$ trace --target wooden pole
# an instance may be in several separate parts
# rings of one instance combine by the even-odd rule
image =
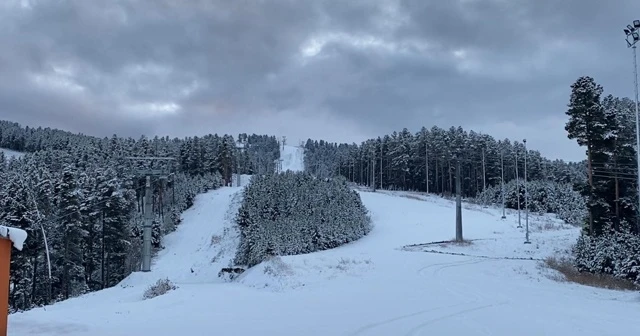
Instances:
[[[7,334],[8,317],[9,295],[10,267],[12,243],[11,240],[4,238],[0,238],[0,336],[6,336]]]

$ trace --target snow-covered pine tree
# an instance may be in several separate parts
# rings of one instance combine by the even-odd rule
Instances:
[[[84,258],[82,249],[83,239],[87,234],[87,224],[82,222],[81,211],[82,195],[73,172],[72,167],[66,167],[62,174],[61,178],[55,186],[56,194],[56,203],[59,209],[57,230],[61,233],[62,237],[58,247],[60,251],[59,257],[62,268],[62,274],[60,280],[60,293],[64,299],[86,293],[88,289],[85,277]]]
[[[587,151],[587,160],[589,176],[589,187],[586,191],[589,200],[588,205],[589,216],[588,227],[588,232],[593,235],[599,235],[609,220],[609,214],[600,193],[607,181],[607,177],[602,177],[602,174],[595,174],[593,165],[597,162],[608,162],[606,137],[611,124],[601,103],[601,96],[603,89],[594,79],[588,76],[579,77],[571,86],[572,91],[567,113],[569,120],[565,126],[569,139],[576,139],[580,146],[585,146]]]

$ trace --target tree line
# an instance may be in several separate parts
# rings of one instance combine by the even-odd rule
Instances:
[[[405,190],[422,191],[444,195],[450,195],[455,192],[455,171],[457,159],[461,161],[462,193],[464,197],[475,197],[488,188],[501,184],[503,173],[505,182],[523,177],[525,165],[525,148],[523,142],[505,140],[496,140],[491,136],[471,131],[466,131],[461,127],[452,127],[447,130],[438,127],[424,128],[413,134],[406,129],[385,136],[367,140],[359,144],[340,144],[323,141],[308,140],[305,145],[305,169],[317,176],[325,177],[339,175],[345,176],[349,181],[378,188]],[[577,163],[545,159],[537,150],[527,150],[527,180],[541,180],[575,184],[583,182],[586,178],[583,161]]]

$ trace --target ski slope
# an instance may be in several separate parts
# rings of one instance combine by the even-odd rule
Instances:
[[[371,212],[374,228],[369,235],[357,241],[335,249],[302,255],[278,257],[249,269],[233,282],[222,282],[216,275],[220,268],[228,266],[239,239],[232,220],[240,201],[241,187],[218,189],[197,197],[194,206],[183,214],[184,222],[164,240],[165,249],[155,257],[151,272],[133,274],[118,286],[51,306],[10,315],[9,335],[91,335],[95,336],[138,335],[278,335],[500,335],[632,335],[640,333],[640,294],[632,292],[618,292],[558,282],[549,278],[552,273],[535,260],[565,249],[576,240],[578,229],[566,226],[549,216],[530,216],[532,245],[523,245],[524,231],[517,228],[517,214],[509,211],[507,220],[500,220],[501,210],[465,204],[463,214],[464,236],[473,242],[467,246],[419,245],[424,243],[451,239],[454,235],[454,203],[437,197],[405,192],[360,192],[364,204]],[[143,301],[142,296],[147,286],[166,276],[180,288],[155,298]],[[468,254],[466,256],[440,254],[436,251]]]
[[[284,172],[288,170],[295,172],[304,171],[304,148],[298,146],[284,145],[281,151],[280,157],[282,164],[282,171]]]

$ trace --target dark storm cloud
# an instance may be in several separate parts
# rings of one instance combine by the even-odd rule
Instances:
[[[421,126],[463,126],[492,134],[499,138],[526,136],[546,154],[577,159],[582,155],[564,135],[564,113],[571,83],[580,75],[593,75],[608,91],[618,95],[632,94],[631,57],[625,48],[621,28],[635,18],[631,13],[640,13],[640,2],[627,0],[610,3],[596,0],[486,0],[402,0],[230,1],[126,0],[104,2],[75,0],[57,1],[10,1],[0,5],[0,117],[32,125],[50,126],[99,135],[119,134],[136,136],[157,132],[180,136],[208,132],[280,132],[295,138],[324,136],[330,140],[354,141],[407,127],[415,131]]]

